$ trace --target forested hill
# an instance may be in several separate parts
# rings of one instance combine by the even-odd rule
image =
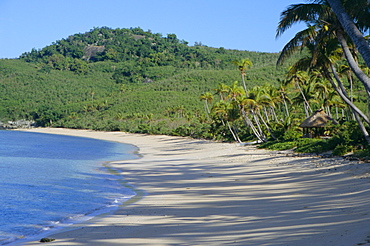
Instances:
[[[209,47],[200,43],[190,46],[185,40],[179,40],[175,34],[169,34],[165,37],[139,28],[117,29],[102,27],[80,34],[75,34],[39,50],[34,49],[21,55],[19,59],[10,60],[6,59],[0,60],[0,121],[24,119],[36,120],[39,125],[49,125],[57,127],[87,128],[99,130],[118,130],[136,132],[188,135],[203,137],[209,133],[210,124],[206,122],[207,117],[203,107],[203,102],[199,100],[201,94],[207,92],[215,93],[215,90],[220,83],[231,85],[235,81],[241,82],[240,70],[231,62],[247,58],[253,63],[253,67],[249,68],[246,75],[246,82],[250,88],[257,85],[275,84],[279,78],[284,78],[285,72],[284,68],[276,69],[275,64],[279,54],[233,50]]]
[[[168,34],[165,38],[160,34],[154,34],[149,31],[144,31],[140,28],[120,29],[113,29],[106,27],[101,28],[95,28],[86,33],[69,36],[68,38],[57,41],[51,45],[39,50],[34,49],[21,55],[21,59],[30,62],[41,62],[46,64],[51,68],[62,70],[70,70],[78,72],[86,72],[86,63],[108,61],[118,63],[122,63],[129,68],[135,67],[172,66],[177,68],[204,69],[233,69],[231,61],[245,58],[249,58],[256,67],[274,66],[278,55],[275,53],[264,53],[233,50],[228,50],[224,48],[211,48],[198,43],[193,46],[189,46],[187,41],[179,40],[175,34]]]

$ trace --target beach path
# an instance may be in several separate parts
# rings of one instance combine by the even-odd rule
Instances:
[[[50,236],[57,240],[42,245],[186,245],[310,245],[320,246],[335,245],[370,245],[370,180],[367,175],[370,171],[368,163],[345,162],[339,159],[326,159],[314,157],[290,157],[285,154],[257,149],[253,146],[238,146],[234,144],[167,136],[157,136],[130,134],[119,132],[99,132],[84,130],[42,128],[29,131],[88,137],[137,145],[141,159],[117,161],[109,165],[122,175],[127,185],[134,187],[138,195],[123,205],[113,214],[98,217],[81,225],[77,225]],[[40,245],[40,242],[30,242],[25,245]]]

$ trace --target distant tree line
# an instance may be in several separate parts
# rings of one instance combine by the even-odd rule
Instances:
[[[224,48],[214,48],[208,47],[199,43],[193,46],[189,46],[187,41],[179,40],[175,34],[168,34],[164,38],[161,34],[143,30],[140,28],[118,29],[114,29],[107,27],[99,27],[82,34],[76,34],[55,42],[51,45],[39,50],[34,49],[29,52],[23,53],[19,58],[27,62],[38,63],[44,71],[57,70],[68,70],[83,74],[89,72],[89,68],[88,64],[100,62],[111,62],[117,64],[114,66],[116,82],[124,82],[125,78],[129,77],[126,82],[136,82],[138,77],[144,81],[147,76],[147,69],[151,67],[169,67],[170,71],[175,68],[182,69],[233,69],[231,61],[247,56],[258,66],[264,66],[273,65],[273,60],[277,58],[277,54],[232,50],[228,50]]]

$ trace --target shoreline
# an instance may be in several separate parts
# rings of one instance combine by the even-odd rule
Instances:
[[[115,213],[87,221],[83,225],[50,235],[56,241],[42,245],[223,245],[228,244],[243,245],[370,245],[370,184],[369,179],[370,165],[366,163],[360,164],[334,158],[323,159],[315,157],[291,157],[275,151],[260,150],[252,146],[238,146],[234,144],[197,140],[180,137],[139,135],[120,132],[101,132],[54,128],[34,128],[26,131],[93,138],[135,145],[139,148],[140,159],[116,161],[108,164],[122,175],[126,183],[148,194],[140,199],[124,204]],[[37,240],[23,245],[41,245]]]

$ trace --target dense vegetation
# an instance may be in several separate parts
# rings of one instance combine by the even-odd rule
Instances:
[[[236,141],[240,142],[258,140],[267,143],[263,146],[278,149],[285,149],[298,147],[298,151],[321,152],[334,149],[335,153],[342,154],[356,148],[365,148],[367,144],[353,119],[353,115],[350,109],[336,93],[326,77],[316,69],[297,69],[297,64],[313,54],[309,46],[302,46],[304,52],[295,54],[291,52],[287,56],[284,49],[282,54],[242,51],[208,47],[200,43],[190,47],[186,41],[177,39],[176,34],[169,34],[165,37],[139,28],[117,29],[103,27],[93,29],[86,33],[72,35],[40,50],[33,50],[25,53],[18,59],[10,60],[6,59],[0,60],[0,121],[24,119],[35,120],[38,125],[46,126],[156,134],[165,134],[187,136],[225,141]],[[299,124],[317,109],[324,109],[327,114],[341,122],[338,126],[330,126],[321,135],[335,136],[329,140],[321,140],[301,139],[302,131]],[[344,86],[351,89],[351,101],[367,115],[367,95],[356,78],[342,68],[341,73]],[[276,66],[276,61],[280,61],[284,57],[284,66]],[[342,61],[338,65],[346,65]],[[343,145],[344,140],[349,146]]]
[[[255,64],[246,78],[251,85],[276,83],[276,78],[284,78],[284,69],[276,69],[274,64],[279,54],[229,50],[222,48],[213,48],[202,45],[188,46],[186,42],[178,40],[174,34],[163,37],[159,34],[153,34],[149,31],[145,32],[139,28],[123,29],[112,29],[105,27],[95,29],[83,34],[76,34],[44,48],[25,53],[17,60],[0,60],[0,82],[3,89],[0,92],[0,116],[2,120],[33,119],[40,125],[57,127],[88,128],[98,130],[118,130],[136,132],[175,134],[190,125],[196,125],[197,137],[206,137],[208,132],[202,128],[210,126],[204,122],[205,116],[202,102],[198,99],[201,93],[212,90],[220,83],[229,84],[239,79],[238,69],[232,64],[233,60],[248,57]]]

